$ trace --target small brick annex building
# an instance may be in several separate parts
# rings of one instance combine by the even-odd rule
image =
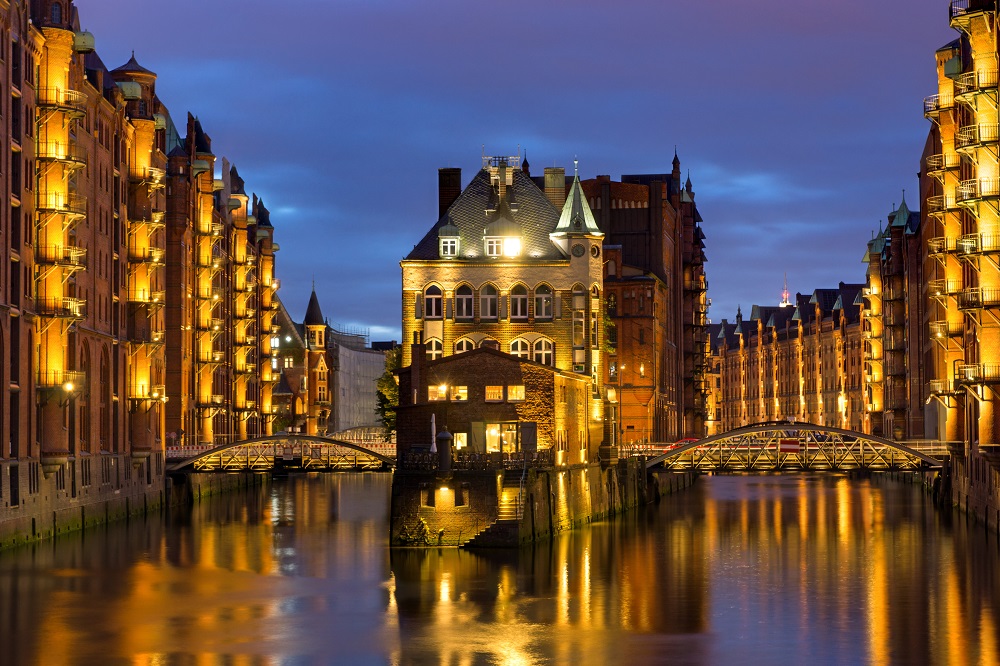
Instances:
[[[397,414],[397,440],[410,443],[410,450],[429,450],[438,431],[446,428],[453,436],[456,453],[494,453],[503,454],[551,452],[550,458],[557,464],[587,463],[598,453],[588,450],[587,429],[589,378],[517,357],[489,348],[479,349],[430,361],[421,353],[413,353],[413,363],[400,371],[400,403]]]

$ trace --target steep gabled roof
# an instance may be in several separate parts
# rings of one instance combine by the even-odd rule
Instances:
[[[446,212],[415,246],[407,256],[406,260],[431,260],[439,258],[439,228],[450,224],[457,230],[460,241],[459,259],[485,260],[484,235],[491,213],[496,212],[497,196],[492,184],[489,170],[481,169]],[[559,212],[533,181],[518,168],[512,172],[512,184],[507,187],[507,195],[510,199],[511,220],[520,227],[522,242],[522,258],[547,260],[564,258],[564,254],[549,240],[549,235],[555,228],[559,219]],[[454,229],[448,228],[447,233],[454,234]]]

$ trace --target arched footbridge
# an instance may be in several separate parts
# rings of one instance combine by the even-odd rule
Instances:
[[[307,435],[282,434],[235,442],[219,446],[179,459],[174,458],[167,468],[167,472],[204,472],[271,471],[285,469],[290,471],[377,470],[395,466],[395,458],[359,444],[326,437]]]
[[[942,467],[947,450],[944,442],[899,442],[876,436],[828,426],[790,422],[751,425],[701,439],[677,444],[651,444],[646,468],[661,466],[668,469],[734,472],[771,471],[917,470]]]

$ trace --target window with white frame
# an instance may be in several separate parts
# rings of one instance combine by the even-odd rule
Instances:
[[[424,316],[428,319],[440,319],[442,316],[442,292],[439,286],[433,285],[426,289],[424,297]]]
[[[503,249],[503,238],[486,238],[485,244],[486,256],[495,258],[501,256]]]
[[[510,343],[510,354],[518,358],[525,359],[530,359],[530,352],[529,343],[523,339],[516,339]]]
[[[534,342],[534,351],[533,360],[538,363],[549,366],[553,365],[553,345],[551,341],[547,339],[541,338]]]
[[[450,397],[452,401],[468,401],[468,386],[451,386],[451,392]]]
[[[535,287],[535,319],[551,319],[553,315],[553,298],[552,289],[547,285],[542,285]]]
[[[461,353],[471,351],[475,348],[475,344],[471,339],[467,338],[462,338],[455,343],[455,353]]]
[[[443,355],[443,347],[440,339],[433,338],[424,343],[427,351],[426,354],[428,360],[435,360],[441,358]]]
[[[472,319],[474,315],[473,305],[474,301],[473,296],[473,292],[470,286],[466,285],[462,285],[455,291],[455,315],[456,319]]]
[[[485,388],[485,402],[503,402],[503,391],[504,387],[499,385],[487,385]]]
[[[528,293],[526,287],[522,285],[516,285],[511,289],[510,296],[510,318],[513,320],[528,320]]]
[[[494,320],[498,318],[498,293],[495,287],[489,284],[483,286],[480,292],[480,315],[481,319]]]
[[[440,257],[453,257],[458,255],[458,239],[453,237],[440,238]]]

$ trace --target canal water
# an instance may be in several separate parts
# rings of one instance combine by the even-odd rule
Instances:
[[[0,664],[289,664],[629,664],[992,664],[1000,660],[1000,545],[996,536],[956,514],[937,511],[918,487],[877,476],[860,480],[841,476],[719,476],[702,478],[692,487],[643,510],[563,534],[552,541],[519,551],[390,550],[387,545],[390,474],[366,473],[284,478],[249,494],[213,498],[189,510],[147,520],[132,520],[0,554]]]

